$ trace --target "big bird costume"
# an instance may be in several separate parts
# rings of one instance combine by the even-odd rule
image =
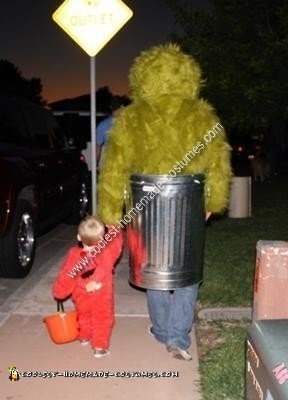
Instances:
[[[134,60],[129,77],[132,99],[132,104],[122,110],[109,134],[107,149],[99,181],[99,205],[100,215],[106,224],[118,224],[117,220],[122,219],[122,214],[125,188],[127,188],[130,174],[165,174],[194,147],[199,149],[199,153],[183,166],[180,174],[189,174],[200,173],[205,174],[205,206],[207,212],[219,213],[226,209],[231,175],[230,158],[230,149],[223,130],[214,137],[209,143],[204,141],[204,135],[218,124],[219,120],[212,106],[199,96],[201,81],[201,71],[197,62],[190,56],[182,52],[177,45],[168,44],[154,47],[143,52]],[[147,290],[149,314],[153,325],[150,330],[157,340],[165,344],[167,348],[175,357],[187,360],[191,358],[187,350],[190,345],[189,332],[192,326],[195,306],[198,290],[198,282],[192,286],[176,289],[171,300],[169,291]],[[202,144],[201,150],[198,143]]]

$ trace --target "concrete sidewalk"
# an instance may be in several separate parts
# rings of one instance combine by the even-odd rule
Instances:
[[[33,400],[64,399],[73,400],[82,397],[86,399],[136,399],[168,400],[178,398],[185,400],[199,400],[198,384],[199,380],[198,367],[198,358],[194,330],[192,334],[191,352],[193,360],[189,362],[176,360],[168,354],[164,346],[153,339],[148,333],[149,321],[146,304],[146,296],[144,291],[134,289],[128,283],[128,267],[127,256],[124,254],[116,270],[115,283],[116,322],[111,343],[111,355],[102,359],[95,359],[89,346],[83,347],[78,342],[62,345],[55,345],[50,339],[42,320],[44,316],[55,312],[55,303],[51,296],[51,286],[58,272],[59,264],[63,258],[63,249],[69,247],[74,239],[74,232],[70,228],[60,232],[60,237],[52,239],[59,242],[59,247],[46,260],[43,267],[47,271],[34,286],[27,280],[26,291],[22,288],[15,292],[0,308],[1,313],[6,316],[0,329],[0,377],[1,399],[12,400],[16,399]],[[63,373],[65,371],[91,371],[95,375],[84,378],[58,376],[53,378],[33,377],[21,377],[18,382],[10,382],[8,378],[8,365],[15,365],[21,372],[26,371],[42,372],[47,371]],[[74,307],[69,300],[66,304],[67,309]],[[132,377],[133,373],[141,376]],[[109,377],[102,377],[106,373]]]

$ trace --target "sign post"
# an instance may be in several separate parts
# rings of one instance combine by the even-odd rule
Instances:
[[[91,164],[92,182],[91,187],[92,209],[92,214],[96,215],[97,209],[97,171],[96,148],[96,66],[95,57],[90,57],[90,115],[91,137]]]
[[[96,164],[96,85],[95,56],[127,22],[131,18],[133,14],[132,10],[120,0],[65,0],[59,8],[53,13],[52,18],[90,57],[90,65],[91,127],[91,153],[92,175],[92,212],[95,216],[97,207],[96,202],[97,177]]]

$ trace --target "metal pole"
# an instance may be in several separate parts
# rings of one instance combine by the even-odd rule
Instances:
[[[90,111],[91,119],[91,158],[92,180],[92,184],[91,186],[92,190],[91,194],[92,200],[92,215],[96,215],[96,208],[97,210],[96,201],[97,180],[96,157],[96,76],[95,57],[90,57],[90,83],[91,91],[90,95],[91,113]]]

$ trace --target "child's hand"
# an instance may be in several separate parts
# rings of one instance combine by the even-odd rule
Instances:
[[[100,282],[95,282],[95,290],[97,291],[101,289],[102,285],[102,283]]]
[[[92,292],[100,290],[102,286],[102,283],[100,282],[90,281],[92,282],[87,283],[85,287],[87,292]]]
[[[206,220],[207,222],[210,217],[212,213],[210,211],[206,211],[205,222]]]

